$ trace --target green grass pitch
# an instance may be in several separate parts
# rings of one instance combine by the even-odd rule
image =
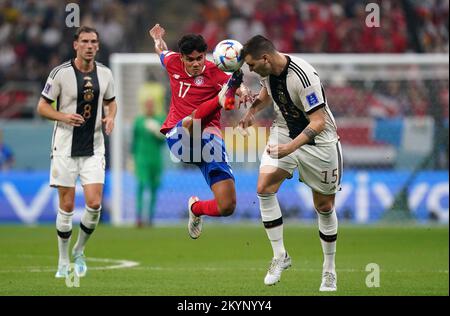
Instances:
[[[263,226],[254,224],[219,224],[209,221],[204,224],[203,235],[197,240],[191,240],[184,225],[140,229],[130,228],[116,228],[100,224],[86,247],[89,269],[87,276],[81,279],[78,287],[67,287],[64,279],[55,279],[54,275],[57,262],[56,232],[53,226],[28,227],[20,226],[0,226],[0,295],[137,295],[180,296],[253,296],[354,295],[380,296],[385,295],[449,295],[449,243],[448,226],[415,226],[411,227],[391,226],[360,226],[340,225],[336,259],[338,278],[338,292],[323,294],[318,291],[321,273],[322,255],[316,225],[307,226],[291,223],[285,224],[285,244],[293,260],[293,266],[284,272],[280,284],[269,287],[262,283],[272,254]],[[366,287],[366,279],[370,272],[365,271],[368,263],[376,263],[380,268],[380,287]],[[79,230],[75,227],[72,239],[73,244]],[[134,264],[139,264],[133,267],[121,267]]]

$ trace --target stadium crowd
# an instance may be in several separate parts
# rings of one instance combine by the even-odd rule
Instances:
[[[243,41],[256,34],[262,34],[272,39],[280,50],[285,52],[320,53],[387,53],[422,52],[448,52],[448,29],[449,5],[447,1],[428,0],[424,1],[410,1],[411,8],[402,7],[402,1],[370,1],[379,4],[380,12],[380,28],[360,27],[365,24],[366,18],[370,11],[366,11],[366,2],[350,0],[327,1],[271,0],[249,0],[245,1],[233,0],[198,0],[198,18],[188,26],[187,31],[205,34],[210,47],[222,39],[228,37]],[[412,22],[417,28],[416,35],[407,24]],[[408,9],[412,10],[410,18],[414,21],[408,21]],[[414,36],[417,36],[418,44],[412,45]]]
[[[367,14],[363,2],[354,0],[331,1],[327,0],[310,1],[304,0],[190,0],[183,3],[192,9],[181,17],[174,14],[172,7],[181,5],[170,1],[116,0],[91,1],[78,0],[81,14],[81,24],[93,25],[99,31],[101,38],[101,49],[98,59],[107,65],[110,52],[149,52],[149,44],[144,39],[152,19],[175,20],[178,24],[168,23],[168,33],[193,32],[203,34],[211,50],[219,40],[231,37],[242,42],[256,34],[262,34],[272,39],[280,51],[306,53],[383,53],[430,52],[449,53],[448,25],[449,1],[431,0],[396,1],[392,0],[371,1],[380,5],[380,28],[363,27]],[[67,13],[64,8],[66,3],[55,0],[2,0],[0,4],[0,118],[24,117],[23,112],[12,110],[11,104],[23,105],[28,97],[24,83],[35,83],[35,87],[42,87],[49,70],[72,56],[72,29],[65,26]],[[394,82],[363,90],[355,85],[330,86],[327,94],[332,97],[336,115],[396,116],[401,115],[425,115],[430,106],[425,87],[420,83],[409,83]],[[448,118],[448,83],[436,87],[435,93],[441,101]],[[365,100],[361,104],[370,105],[358,108],[358,100]],[[169,40],[169,46],[175,48],[176,42]],[[400,97],[394,92],[403,89]]]

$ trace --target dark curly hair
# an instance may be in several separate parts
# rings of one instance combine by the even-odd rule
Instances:
[[[178,44],[179,52],[184,55],[188,55],[195,51],[202,53],[207,51],[207,45],[204,39],[201,35],[193,34],[185,34],[178,42]]]

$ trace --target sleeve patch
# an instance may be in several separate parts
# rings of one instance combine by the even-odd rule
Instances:
[[[50,90],[52,85],[50,83],[46,83],[45,87],[44,88],[44,93],[47,94],[48,94]]]
[[[310,107],[311,107],[319,103],[319,100],[315,92],[312,93],[306,96],[307,101]]]

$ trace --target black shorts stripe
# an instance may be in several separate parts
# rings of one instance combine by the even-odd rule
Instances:
[[[84,224],[83,226],[83,223],[80,222],[80,226],[81,230],[82,230],[87,234],[89,235],[93,233],[94,229],[87,228]]]
[[[300,66],[295,63],[296,62],[291,61],[291,62],[290,66],[294,68],[295,68],[302,73],[305,78],[306,82],[308,86],[311,86],[311,83],[308,77],[305,72]]]
[[[319,231],[319,233],[320,239],[321,239],[326,242],[333,242],[337,240],[337,234],[331,235],[326,235]]]
[[[71,230],[67,232],[62,232],[58,230],[57,229],[57,234],[60,238],[65,239],[71,238],[70,237],[72,233],[72,230]]]
[[[343,162],[340,142],[339,140],[336,144],[337,153],[338,159],[338,185],[342,184],[341,183],[343,168]]]
[[[49,76],[50,78],[54,79],[56,75],[60,70],[71,66],[71,62],[69,61],[64,63],[59,66],[55,67],[51,72]]]
[[[279,218],[272,221],[269,221],[263,222],[264,226],[266,229],[269,228],[273,228],[279,226],[283,224],[283,220],[282,217]]]
[[[289,66],[289,70],[290,69],[298,76],[301,81],[304,88],[308,87],[307,86],[306,80],[305,79],[299,71]]]

